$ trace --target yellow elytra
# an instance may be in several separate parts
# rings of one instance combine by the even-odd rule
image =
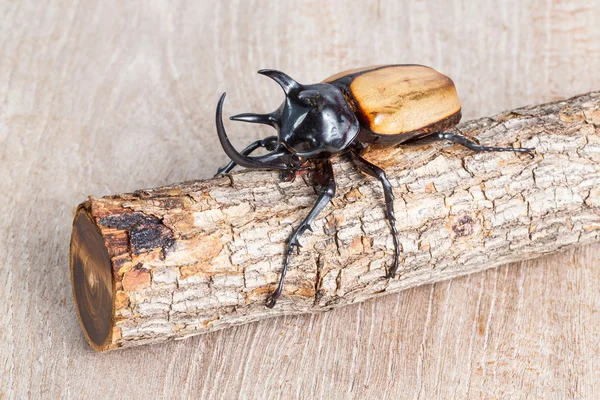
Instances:
[[[340,87],[346,95],[350,97],[349,102],[359,117],[362,126],[369,129],[378,136],[401,135],[401,137],[389,138],[380,138],[386,141],[402,142],[431,133],[441,131],[458,123],[461,115],[461,107],[454,83],[450,78],[429,67],[420,65],[380,65],[344,71],[328,78],[323,81]]]

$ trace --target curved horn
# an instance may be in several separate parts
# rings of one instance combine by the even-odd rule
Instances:
[[[301,85],[293,79],[286,74],[280,71],[269,69],[263,69],[258,71],[258,73],[269,77],[277,82],[282,88],[287,96],[293,89],[300,89]]]
[[[276,128],[279,126],[279,115],[275,112],[268,114],[258,114],[246,113],[235,115],[230,117],[230,120],[241,121],[245,122],[254,123],[264,124],[272,126]]]
[[[292,167],[290,164],[291,160],[290,153],[286,151],[283,147],[263,156],[255,157],[245,156],[239,153],[230,142],[225,131],[222,118],[222,109],[226,93],[223,93],[218,103],[216,111],[216,126],[219,139],[224,151],[232,161],[241,166],[246,168],[257,169],[267,169],[286,170]]]

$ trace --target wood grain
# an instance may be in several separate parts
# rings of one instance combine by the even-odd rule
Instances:
[[[68,283],[68,245],[74,206],[90,194],[98,196],[211,176],[225,162],[212,125],[218,95],[226,89],[231,112],[270,111],[281,102],[280,89],[254,73],[261,68],[279,68],[305,83],[357,66],[403,62],[431,65],[455,80],[466,120],[525,105],[561,99],[600,88],[600,8],[596,1],[452,1],[443,3],[419,1],[285,1],[63,2],[0,1],[0,204],[0,367],[0,393],[7,398],[361,398],[599,398],[600,275],[596,272],[600,257],[597,245],[416,289],[317,316],[282,317],[174,343],[100,355],[92,353],[80,332]],[[232,127],[229,133],[239,147],[271,132],[266,128]]]

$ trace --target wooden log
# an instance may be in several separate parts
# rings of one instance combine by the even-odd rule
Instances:
[[[382,193],[378,182],[361,174],[344,156],[335,160],[334,170],[338,187],[336,197],[301,240],[303,247],[293,256],[283,295],[273,310],[265,307],[266,298],[278,282],[286,239],[316,198],[308,176],[290,183],[279,182],[277,172],[244,171],[210,180],[188,182],[126,194],[89,199],[77,208],[71,243],[71,277],[76,308],[88,343],[99,351],[182,338],[268,317],[327,310],[409,288],[600,240],[600,91],[563,101],[524,108],[458,125],[458,130],[487,144],[535,147],[536,158],[510,153],[474,153],[459,146],[440,143],[425,146],[370,150],[365,157],[384,168],[394,188],[397,223],[402,249],[400,272],[395,279],[384,279],[385,269],[392,261],[393,247],[389,228],[384,218]]]

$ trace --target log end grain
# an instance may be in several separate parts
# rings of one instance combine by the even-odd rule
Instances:
[[[70,247],[70,270],[74,301],[78,317],[86,338],[91,347],[97,351],[106,350],[110,344],[113,314],[113,282],[110,257],[103,238],[85,207],[80,207],[77,211],[74,221]]]

